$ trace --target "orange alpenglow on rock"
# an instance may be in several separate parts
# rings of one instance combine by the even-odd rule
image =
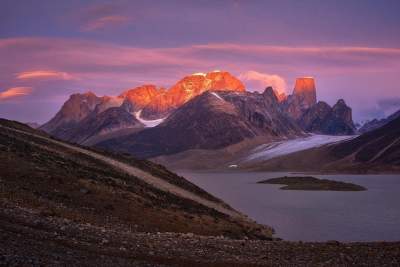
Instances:
[[[166,114],[172,110],[177,108],[193,98],[209,90],[222,91],[232,91],[243,92],[245,91],[245,87],[241,81],[228,72],[222,71],[215,71],[207,73],[195,73],[185,77],[179,81],[168,90],[161,88],[157,88],[153,85],[141,86],[127,91],[120,95],[120,97],[124,97],[126,101],[131,103],[130,111],[137,111],[143,108],[142,116],[149,119],[153,118],[157,118],[161,115]]]
[[[209,90],[220,91],[231,91],[244,92],[245,88],[243,84],[240,80],[233,76],[229,72],[221,71],[213,71],[215,72],[203,73],[196,73],[185,77],[173,86],[168,92],[168,96],[171,97],[173,107],[178,107],[189,100]]]
[[[294,89],[295,93],[299,93],[303,91],[315,91],[316,89],[315,82],[313,77],[300,77],[296,79],[295,87]]]
[[[121,97],[130,102],[134,104],[136,109],[141,109],[146,106],[154,100],[157,96],[162,95],[166,92],[164,88],[158,88],[154,85],[143,85],[126,91],[122,93],[119,97]]]
[[[296,79],[296,81],[295,86],[293,94],[298,96],[302,96],[304,104],[308,105],[306,106],[311,106],[316,103],[316,89],[315,82],[313,77],[300,77]]]

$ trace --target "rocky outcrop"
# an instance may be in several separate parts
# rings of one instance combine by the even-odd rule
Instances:
[[[314,79],[310,77],[305,77],[301,78],[297,78],[294,89],[292,94],[288,96],[286,100],[282,103],[287,114],[296,120],[300,118],[306,110],[313,106],[316,102],[316,88]]]
[[[305,131],[315,133],[321,134],[336,135],[351,135],[355,133],[355,127],[353,123],[352,116],[352,110],[347,106],[345,102],[341,98],[332,108],[326,103],[321,101],[316,104],[305,111],[301,117],[297,121],[298,123]]]
[[[287,99],[281,102],[282,108],[287,115],[295,120],[301,128],[307,132],[334,135],[350,135],[355,133],[355,127],[352,118],[352,111],[341,98],[333,107],[322,101],[316,103],[316,88],[314,79],[310,77],[304,77],[302,78],[297,78],[293,92]]]

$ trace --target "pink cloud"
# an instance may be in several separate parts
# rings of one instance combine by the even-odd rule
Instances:
[[[109,16],[105,16],[88,21],[85,25],[84,24],[81,28],[82,31],[93,31],[100,30],[111,27],[119,26],[125,24],[131,20],[127,17],[119,15],[107,15]]]
[[[400,55],[400,48],[388,48],[372,47],[350,46],[323,46],[317,47],[309,46],[311,47],[284,46],[262,45],[247,44],[245,45],[240,44],[222,43],[215,44],[197,45],[192,46],[199,49],[221,51],[236,51],[252,53],[273,53],[302,54],[334,53],[336,54],[343,53],[341,54],[362,53],[371,55],[376,54]]]
[[[0,92],[0,101],[5,100],[11,99],[24,96],[29,94],[32,92],[32,88],[30,87],[12,87],[14,88],[10,88],[2,92]]]
[[[279,94],[277,95],[283,94],[287,94],[287,86],[286,82],[284,78],[278,75],[274,74],[261,73],[256,71],[248,71],[240,74],[239,78],[243,81],[248,89],[254,91],[262,91],[268,86],[272,86],[274,90]]]
[[[19,72],[16,76],[17,79],[54,79],[69,80],[73,79],[71,75],[65,72],[52,71],[48,70],[37,70],[33,71]]]
[[[111,29],[125,25],[129,24],[132,20],[132,14],[130,13],[128,17],[126,10],[121,6],[117,4],[113,3],[103,3],[99,4],[95,3],[97,4],[92,4],[82,9],[75,13],[71,14],[71,18],[79,23],[80,30],[85,32],[94,31],[98,31],[107,29]]]
[[[90,89],[99,94],[119,94],[122,90],[146,83],[151,83],[161,86],[168,87],[184,76],[191,73],[211,71],[217,69],[230,71],[234,75],[240,74],[248,88],[263,88],[269,84],[279,90],[290,89],[296,76],[315,76],[317,80],[319,98],[325,100],[332,94],[332,101],[339,97],[359,99],[364,95],[350,92],[362,91],[374,80],[380,85],[368,89],[368,93],[375,102],[373,95],[387,97],[395,93],[394,88],[400,73],[400,48],[343,47],[300,47],[241,44],[212,44],[154,48],[136,47],[78,39],[44,38],[11,38],[9,39],[0,39],[0,81],[3,88],[11,87],[17,84],[23,86],[22,82],[29,80],[30,84],[39,80],[41,84],[34,84],[42,96],[65,97],[69,94]],[[33,72],[25,79],[18,79],[18,75]],[[65,73],[74,79],[62,79],[63,75],[58,73]],[[55,72],[59,74],[48,73],[45,75],[35,71]],[[47,77],[49,81],[44,83],[39,79]],[[258,72],[249,74],[249,69]],[[277,76],[270,74],[271,69]]]

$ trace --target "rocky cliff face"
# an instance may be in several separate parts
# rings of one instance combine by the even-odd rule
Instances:
[[[122,93],[119,97],[124,98],[124,105],[128,112],[134,112],[138,111],[142,109],[151,103],[156,98],[160,96],[165,94],[165,88],[158,88],[154,85],[143,85],[126,91]]]
[[[296,80],[295,87],[292,94],[288,96],[286,100],[283,103],[284,108],[289,115],[296,120],[300,118],[304,112],[316,103],[316,88],[314,79],[309,77],[304,77],[302,78],[297,78]]]
[[[321,134],[336,135],[351,135],[355,133],[355,127],[352,120],[352,113],[351,108],[349,108],[343,100],[339,100],[333,107],[330,106],[326,103],[321,101],[311,107],[305,111],[301,117],[297,121],[298,123],[305,131],[315,133]]]
[[[335,105],[333,106],[332,110],[334,117],[340,120],[341,120],[351,128],[352,128],[354,132],[355,128],[352,117],[352,109],[348,106],[347,105],[343,99],[339,99]]]
[[[355,133],[355,127],[352,118],[352,111],[341,98],[332,108],[326,103],[321,101],[317,103],[316,100],[316,88],[314,79],[310,77],[296,78],[295,87],[292,94],[287,97],[281,104],[283,110],[292,118],[307,132],[332,135],[350,135]]]

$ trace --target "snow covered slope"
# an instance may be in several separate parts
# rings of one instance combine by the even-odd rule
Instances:
[[[266,160],[283,155],[289,154],[295,152],[305,150],[314,147],[318,147],[323,145],[335,143],[346,140],[351,139],[357,136],[341,136],[319,135],[311,135],[311,136],[284,141],[275,142],[267,144],[261,145],[250,151],[249,155],[244,159],[245,162],[252,161],[259,161]]]
[[[138,110],[140,111],[134,113],[135,116],[137,120],[138,120],[145,125],[146,128],[150,127],[154,127],[162,123],[165,119],[165,118],[158,119],[152,120],[145,120],[141,118],[141,114],[142,110]]]

